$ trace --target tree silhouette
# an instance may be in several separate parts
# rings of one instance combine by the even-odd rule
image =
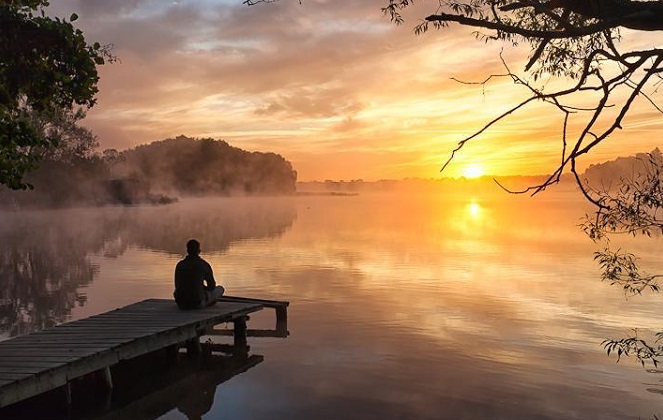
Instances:
[[[85,109],[95,105],[98,77],[96,66],[113,59],[108,47],[98,43],[88,44],[82,32],[71,24],[79,17],[73,13],[68,20],[46,16],[44,9],[50,3],[46,0],[9,0],[0,2],[0,109],[0,183],[14,189],[25,189],[31,187],[23,178],[25,173],[35,168],[43,155],[42,149],[57,149],[59,137],[34,125],[35,115],[42,121],[47,121],[80,107]]]

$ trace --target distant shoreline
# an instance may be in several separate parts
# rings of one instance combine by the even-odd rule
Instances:
[[[327,192],[319,191],[321,192],[307,191],[303,191],[299,192],[299,191],[294,194],[297,196],[356,196],[360,195],[359,193],[355,192],[335,192],[333,191]]]

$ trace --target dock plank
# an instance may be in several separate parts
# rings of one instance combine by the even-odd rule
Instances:
[[[0,408],[63,385],[76,378],[110,366],[124,360],[135,357],[198,337],[201,331],[206,331],[219,324],[231,322],[248,314],[263,309],[264,305],[254,302],[221,302],[200,310],[180,311],[172,300],[158,299],[149,299],[84,319],[62,324],[46,330],[0,342]]]
[[[0,381],[9,381],[11,382],[22,379],[30,375],[26,374],[8,373],[3,373],[1,374],[0,375]]]

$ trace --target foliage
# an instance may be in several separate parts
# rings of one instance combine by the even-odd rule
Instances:
[[[588,186],[599,205],[594,215],[588,216],[582,225],[583,229],[593,241],[608,240],[608,235],[622,233],[651,237],[654,233],[663,233],[663,156],[657,148],[651,153],[642,155],[635,158],[638,164],[631,175],[621,176],[616,187],[605,186],[601,189],[596,189]]]
[[[44,138],[53,139],[57,144],[57,148],[51,149],[35,148],[35,153],[41,160],[50,160],[56,162],[72,164],[97,157],[99,144],[98,138],[88,129],[78,123],[86,116],[81,108],[74,112],[67,110],[60,109],[54,111],[48,119],[43,119],[41,115],[31,115],[31,123]]]
[[[660,358],[663,354],[663,345],[659,344],[651,345],[638,337],[638,331],[634,329],[634,336],[617,340],[604,340],[602,344],[606,350],[608,355],[616,353],[618,362],[622,356],[629,357],[635,357],[638,362],[644,367],[647,362],[652,363],[656,368],[660,362]],[[663,332],[656,333],[656,342],[659,343],[663,338]]]
[[[42,146],[32,146],[31,155],[40,160],[39,167],[24,175],[24,181],[35,187],[37,191],[11,193],[5,192],[6,198],[11,198],[15,205],[58,207],[74,204],[84,204],[100,200],[99,187],[100,183],[109,176],[108,164],[100,155],[97,150],[99,143],[96,136],[88,129],[78,124],[85,115],[80,109],[75,112],[61,109],[53,112],[48,119],[44,119],[44,115],[31,111],[27,112],[31,127],[43,138],[49,138],[57,142],[57,148]]]
[[[95,104],[95,96],[99,79],[96,66],[113,59],[108,46],[87,43],[82,32],[71,24],[79,17],[73,13],[68,20],[46,16],[45,9],[50,3],[46,0],[0,0],[0,183],[14,189],[23,189],[31,187],[24,179],[24,175],[35,167],[45,153],[58,147],[62,135],[34,125],[35,119],[44,122],[66,115],[76,115],[75,108],[89,108]]]
[[[623,289],[625,293],[630,295],[641,294],[643,290],[648,289],[654,292],[660,291],[660,286],[656,283],[656,279],[661,275],[650,275],[642,273],[636,263],[636,259],[635,255],[620,250],[612,251],[608,248],[604,250],[595,252],[594,259],[598,261],[602,271],[602,280],[610,282],[611,285],[620,285]]]

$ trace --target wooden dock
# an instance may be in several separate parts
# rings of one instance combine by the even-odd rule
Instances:
[[[235,345],[245,346],[247,333],[246,322],[248,314],[270,307],[277,311],[277,330],[283,333],[284,323],[287,319],[287,302],[265,301],[229,297],[209,307],[197,310],[181,311],[172,300],[150,299],[91,317],[59,325],[50,329],[0,342],[0,408],[63,386],[69,402],[71,398],[69,385],[71,381],[89,374],[98,373],[109,388],[113,386],[109,368],[119,362],[159,350],[168,348],[176,350],[185,343],[189,343],[189,348],[195,350],[201,336],[214,333],[214,325],[232,322]]]

